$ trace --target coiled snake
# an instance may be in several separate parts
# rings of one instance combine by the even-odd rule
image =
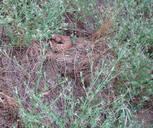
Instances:
[[[54,50],[59,51],[57,52],[61,52],[64,51],[68,49],[72,46],[71,39],[67,36],[62,36],[58,34],[55,34],[53,38],[51,38],[52,45]]]

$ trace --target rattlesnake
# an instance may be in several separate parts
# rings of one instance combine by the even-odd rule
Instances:
[[[64,51],[68,49],[72,46],[71,39],[67,36],[62,36],[58,34],[55,34],[53,38],[51,38],[52,45],[54,50],[59,51],[57,52],[61,52]]]

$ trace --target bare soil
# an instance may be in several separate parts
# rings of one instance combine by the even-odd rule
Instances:
[[[16,96],[14,91],[17,86],[18,94],[22,102],[23,108],[28,109],[26,108],[32,109],[30,102],[30,98],[28,94],[28,90],[27,88],[36,90],[36,86],[32,83],[37,83],[38,77],[39,77],[37,73],[40,69],[40,63],[43,63],[42,73],[39,84],[38,88],[38,92],[41,92],[47,85],[50,89],[44,92],[44,99],[41,101],[48,104],[56,99],[63,90],[60,84],[56,86],[56,88],[50,88],[58,83],[59,79],[63,80],[67,77],[70,82],[73,89],[73,96],[77,98],[82,97],[86,97],[83,87],[84,86],[87,90],[91,83],[91,78],[96,76],[96,70],[101,68],[101,62],[105,59],[105,64],[109,66],[109,60],[116,59],[115,57],[107,45],[109,43],[107,38],[103,37],[102,43],[94,42],[91,37],[93,37],[95,31],[84,25],[81,21],[77,26],[84,26],[76,31],[77,40],[72,40],[73,46],[69,49],[63,52],[55,52],[51,47],[49,43],[47,42],[40,43],[39,41],[33,41],[28,48],[24,46],[10,48],[12,47],[6,47],[5,44],[11,44],[11,39],[7,36],[6,32],[6,28],[0,30],[1,40],[0,45],[2,51],[6,51],[7,55],[6,56],[0,52],[0,93],[1,91],[0,97],[3,101],[0,101],[0,128],[8,128],[14,125],[18,127],[23,127],[19,121],[20,120],[18,111],[19,107],[16,101]],[[140,117],[137,119],[141,122],[144,121],[144,127],[150,126],[148,125],[153,123],[153,118],[152,107],[148,108],[145,108],[137,113]],[[62,98],[57,101],[57,105],[62,113],[64,104],[64,100]],[[98,94],[99,98],[104,96],[110,92],[110,90]],[[73,32],[69,30],[62,33],[66,36],[69,36]],[[42,49],[44,49],[44,46],[47,46],[44,58],[42,58]],[[91,76],[90,67],[90,62],[93,61],[93,73]],[[116,100],[114,99],[118,96],[113,95],[108,99],[111,101]],[[82,76],[85,80],[84,85],[81,81],[80,72],[82,72]],[[115,85],[116,82],[114,78],[110,84],[112,84],[111,86]],[[105,74],[104,72],[99,78],[102,79]],[[49,119],[47,120],[42,120],[43,123],[50,121]],[[106,29],[102,29],[103,34],[105,34]],[[64,85],[67,86],[69,82],[65,82]],[[46,80],[50,81],[45,85]],[[96,87],[92,90],[95,91]],[[69,127],[68,123],[66,127]],[[85,33],[88,31],[90,33]],[[93,47],[90,45],[93,44]],[[44,72],[47,74],[43,74]],[[97,38],[100,39],[100,37]]]

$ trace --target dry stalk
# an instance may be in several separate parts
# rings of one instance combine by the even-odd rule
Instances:
[[[94,45],[96,43],[102,40],[103,38],[100,38],[101,37],[101,35],[106,35],[108,31],[108,29],[113,22],[114,17],[120,12],[120,8],[118,11],[113,17],[113,18],[105,22],[104,25],[101,25],[100,29],[94,34],[94,36],[93,36],[93,42],[91,43],[91,45]],[[100,39],[99,38],[100,38]],[[99,39],[99,40],[98,39]],[[98,41],[97,41],[98,40]]]

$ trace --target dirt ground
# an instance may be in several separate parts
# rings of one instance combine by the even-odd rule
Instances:
[[[45,53],[44,59],[42,59],[42,51],[39,49],[44,49],[44,45],[38,41],[34,41],[29,48],[23,46],[11,48],[5,48],[5,44],[11,43],[11,39],[6,35],[6,28],[0,28],[0,32],[1,40],[0,44],[2,52],[6,50],[7,56],[3,55],[0,51],[0,93],[1,91],[0,97],[3,101],[0,101],[0,128],[9,128],[16,124],[17,127],[22,127],[19,121],[18,106],[16,102],[15,97],[14,88],[17,87],[19,96],[22,101],[22,104],[25,109],[31,108],[30,102],[30,98],[27,92],[28,92],[27,87],[30,89],[36,88],[36,86],[32,83],[36,83],[39,76],[36,72],[40,71],[40,62],[44,63],[42,70],[47,73],[42,75],[39,83],[38,92],[44,91],[46,80],[50,80],[47,84],[48,87],[51,87],[57,83],[60,75],[61,80],[63,80],[67,77],[72,83],[73,91],[73,97],[85,97],[85,93],[83,87],[80,76],[80,72],[82,72],[82,76],[85,80],[84,84],[85,88],[88,88],[91,82],[90,79],[91,77],[89,57],[94,63],[93,70],[93,75],[95,75],[96,68],[101,69],[101,61],[105,58],[108,60],[116,60],[115,56],[111,52],[108,46],[107,47],[108,41],[106,37],[102,44],[95,42],[92,37],[97,37],[94,30],[92,30],[81,22],[78,23],[81,29],[77,30],[75,34],[77,38],[76,40],[72,40],[73,46],[69,49],[63,52],[57,52],[53,51],[53,50],[48,42],[45,42],[47,49]],[[153,107],[149,106],[150,107],[145,108],[137,113],[139,122],[144,121],[144,128],[148,126],[153,123]],[[45,92],[43,101],[50,105],[50,100],[53,101],[57,98],[62,91],[61,84]],[[64,103],[62,99],[57,100],[58,108],[62,111],[62,106]],[[66,36],[69,36],[73,33],[69,30],[62,33]],[[102,28],[101,34],[105,34],[107,32],[106,28]],[[98,95],[102,98],[108,92],[104,92]],[[109,65],[109,61],[104,61],[105,64]],[[91,44],[95,44],[93,48],[91,48]],[[117,97],[113,95],[111,96],[113,102],[113,97]],[[99,77],[103,78],[104,73]],[[113,80],[112,85],[116,83]],[[84,50],[88,48],[88,52]],[[66,81],[65,85],[69,84]]]
[[[0,102],[0,110],[1,108],[0,117],[1,115],[0,122],[0,127],[10,127],[17,123],[19,118],[18,115],[18,106],[14,97],[14,93],[13,91],[16,86],[18,89],[18,95],[22,100],[22,104],[26,110],[26,108],[31,108],[30,103],[29,95],[27,93],[28,91],[27,88],[28,85],[29,89],[37,88],[32,82],[37,82],[38,76],[37,72],[40,70],[40,66],[39,62],[43,62],[43,72],[46,72],[46,75],[43,74],[41,78],[39,83],[38,92],[41,92],[45,87],[45,83],[46,79],[51,81],[46,86],[51,87],[56,84],[58,80],[58,76],[60,75],[63,81],[67,76],[69,81],[72,81],[73,91],[73,96],[78,97],[82,96],[85,97],[85,93],[83,87],[80,77],[80,70],[84,74],[82,75],[85,80],[85,85],[86,89],[90,84],[91,73],[90,72],[90,64],[88,59],[89,55],[94,64],[94,71],[96,67],[100,68],[101,66],[100,62],[102,57],[106,57],[109,61],[109,59],[115,59],[115,57],[109,52],[109,48],[106,44],[106,40],[103,44],[96,44],[92,50],[90,46],[92,42],[88,37],[83,35],[82,37],[78,35],[77,39],[73,42],[73,46],[69,49],[63,52],[57,52],[53,51],[49,44],[46,41],[47,48],[44,59],[41,58],[42,55],[40,49],[44,49],[40,42],[35,41],[31,44],[29,48],[25,47],[24,45],[20,47],[8,48],[5,49],[5,43],[11,43],[11,39],[6,36],[6,30],[1,28],[1,32],[2,38],[1,46],[3,51],[6,50],[7,56],[0,53],[0,91],[4,95],[0,95],[3,102]],[[46,93],[44,100],[49,104],[49,100],[55,100],[62,90],[61,84],[51,89]],[[63,101],[58,99],[59,108],[63,109],[62,108]],[[88,48],[88,55],[86,49],[84,48]],[[109,62],[104,62],[107,64]],[[64,84],[67,85],[67,83]],[[2,34],[3,31],[3,36]],[[105,94],[100,94],[103,95]]]
[[[13,91],[15,87],[17,87],[19,96],[22,100],[22,104],[24,108],[31,108],[30,103],[30,99],[28,94],[27,85],[31,89],[36,88],[32,81],[37,82],[38,75],[36,72],[40,70],[40,66],[39,62],[43,62],[43,72],[46,72],[46,76],[42,75],[39,85],[38,92],[42,91],[45,87],[45,80],[48,79],[51,81],[46,86],[51,87],[57,83],[57,79],[60,74],[62,80],[64,80],[67,76],[69,81],[72,81],[73,91],[73,96],[78,97],[82,96],[85,97],[85,94],[81,80],[79,72],[82,71],[83,73],[83,78],[85,78],[85,86],[87,89],[90,84],[91,73],[90,72],[90,64],[88,60],[87,51],[83,48],[89,48],[88,54],[94,62],[94,71],[96,67],[101,68],[101,64],[100,63],[103,57],[107,58],[109,60],[115,59],[114,55],[109,51],[107,44],[107,40],[102,44],[96,43],[92,51],[89,46],[92,42],[90,38],[84,37],[86,36],[82,37],[78,35],[77,39],[73,42],[73,46],[69,49],[63,52],[54,52],[48,44],[44,59],[42,60],[41,56],[41,52],[38,50],[43,48],[42,47],[39,42],[33,42],[28,49],[24,46],[11,48],[6,48],[6,52],[8,56],[4,56],[1,52],[0,55],[0,91],[5,95],[0,95],[3,102],[0,102],[0,127],[5,128],[10,127],[16,124],[18,127],[22,127],[18,120],[19,120],[18,113],[18,105],[15,100],[14,95],[15,95]],[[150,126],[148,125],[153,123],[153,117],[152,108],[146,108],[136,113],[139,117],[138,120],[145,122],[144,127]],[[56,87],[57,88],[53,88],[46,92],[47,95],[45,95],[44,102],[50,104],[49,100],[55,100],[62,90],[61,84]],[[2,38],[3,44],[1,41],[1,47],[3,47],[5,42],[11,42],[10,38],[6,36],[6,33],[4,29]],[[62,104],[64,104],[62,100],[57,101],[59,107],[62,112]],[[104,94],[100,94],[100,98],[106,94],[102,93]],[[109,64],[109,62],[107,61],[104,63]],[[5,50],[4,47],[0,50]],[[29,73],[29,76],[25,71]],[[64,84],[67,85],[67,83]]]

